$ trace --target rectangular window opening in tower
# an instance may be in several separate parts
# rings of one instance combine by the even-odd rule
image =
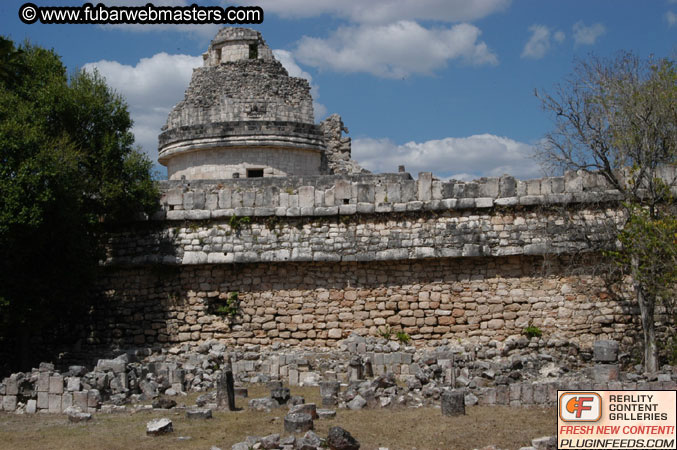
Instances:
[[[216,49],[216,61],[217,63],[221,63],[222,53],[222,49],[220,48],[218,49]]]
[[[257,59],[258,57],[258,45],[255,43],[251,44],[249,44],[249,59]]]
[[[264,169],[247,169],[247,178],[260,178],[264,176]]]

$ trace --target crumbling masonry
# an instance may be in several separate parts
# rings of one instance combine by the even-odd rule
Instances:
[[[618,194],[599,177],[583,173],[524,181],[508,176],[466,182],[437,180],[428,172],[413,179],[408,173],[369,174],[350,159],[350,144],[340,117],[332,116],[320,125],[314,124],[308,82],[289,76],[256,31],[241,29],[221,29],[204,56],[205,66],[195,70],[184,100],[173,109],[160,136],[160,162],[168,166],[169,180],[162,183],[162,210],[153,217],[112,233],[100,285],[103,298],[85,346],[115,348],[203,342],[214,338],[229,344],[271,344],[278,342],[331,347],[351,333],[374,336],[388,328],[407,332],[417,345],[435,345],[443,340],[487,342],[521,335],[528,325],[540,328],[545,336],[589,348],[595,340],[609,338],[631,343],[636,313],[631,301],[610,295],[594,268],[595,254],[571,267],[571,256],[583,253],[605,235],[595,232],[618,220]],[[218,314],[217,310],[231,299],[240,304],[234,314]],[[674,168],[667,168],[665,176],[674,178]]]

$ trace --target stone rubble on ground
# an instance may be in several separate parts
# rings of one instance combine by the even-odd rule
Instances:
[[[213,390],[221,376],[225,361],[231,361],[236,383],[269,383],[271,395],[263,399],[249,399],[249,409],[269,411],[284,405],[304,404],[303,398],[292,397],[288,388],[281,384],[319,386],[323,407],[356,409],[371,408],[438,406],[443,392],[453,388],[463,392],[466,406],[492,404],[515,406],[553,404],[558,389],[596,389],[631,390],[676,389],[677,369],[664,365],[658,374],[643,375],[639,366],[631,367],[629,355],[620,353],[616,341],[598,341],[589,351],[564,342],[548,341],[542,338],[514,337],[502,342],[491,341],[482,346],[446,344],[421,349],[380,338],[366,338],[353,334],[340,343],[338,349],[322,351],[278,345],[266,349],[254,344],[231,350],[219,341],[204,342],[194,347],[184,345],[167,350],[153,349],[136,349],[120,354],[114,358],[97,360],[92,371],[81,365],[72,365],[63,371],[57,371],[54,364],[44,363],[30,372],[13,374],[0,381],[0,410],[30,414],[41,412],[61,413],[70,406],[77,406],[84,412],[119,412],[136,403],[151,401],[156,409],[176,408],[177,399],[189,392],[206,392],[196,399],[196,407],[216,409],[216,396]],[[235,386],[235,396],[248,397],[246,388]],[[588,361],[587,366],[577,364],[579,360]]]
[[[148,422],[146,428],[146,434],[149,435],[156,436],[173,432],[173,425],[171,420],[166,418],[160,418],[158,419],[154,419]]]

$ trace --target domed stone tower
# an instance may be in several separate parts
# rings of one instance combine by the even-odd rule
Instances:
[[[241,28],[224,28],[218,32],[203,57],[205,66],[195,69],[184,99],[173,108],[159,137],[159,162],[167,167],[169,179],[215,179],[296,175],[316,175],[328,172],[325,153],[326,145],[322,127],[315,124],[309,83],[304,79],[291,77],[276,59],[258,31]]]

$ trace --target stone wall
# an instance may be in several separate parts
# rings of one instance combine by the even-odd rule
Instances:
[[[168,129],[228,121],[255,120],[263,120],[286,121],[313,124],[314,120],[310,87],[307,80],[289,76],[286,70],[277,60],[242,60],[210,67],[196,68],[183,100],[177,104],[169,114],[166,125]]]
[[[564,177],[522,181],[507,176],[474,182],[440,181],[423,172],[416,181],[408,173],[401,174],[299,177],[191,182],[164,182],[163,210],[150,219],[111,232],[100,287],[103,294],[87,345],[114,348],[154,344],[196,343],[215,338],[234,345],[286,343],[331,347],[350,333],[377,335],[388,327],[408,333],[417,345],[434,344],[443,340],[473,340],[481,343],[521,335],[529,324],[539,328],[548,336],[589,347],[594,340],[610,338],[632,344],[638,316],[632,301],[613,297],[594,268],[598,250],[613,245],[609,232],[623,218],[617,205],[618,193],[608,188],[600,177],[586,174],[568,174]],[[235,318],[215,314],[216,307],[225,304],[236,293],[241,306]]]
[[[320,152],[298,148],[280,150],[272,147],[250,148],[233,146],[231,147],[218,147],[195,152],[178,154],[167,162],[168,171],[172,173],[173,180],[183,177],[190,179],[212,179],[233,178],[234,174],[242,178],[247,178],[249,169],[263,169],[263,177],[286,176],[289,172],[299,175],[320,173],[322,158]]]
[[[419,346],[444,339],[485,342],[521,335],[527,325],[538,326],[546,336],[589,347],[594,340],[605,338],[629,339],[634,310],[627,302],[612,299],[600,278],[593,275],[591,267],[580,267],[576,274],[567,274],[566,260],[550,260],[549,273],[544,271],[542,257],[513,256],[485,258],[445,258],[416,261],[319,263],[271,263],[185,266],[159,268],[154,266],[108,270],[101,282],[105,295],[98,307],[99,314],[90,344],[121,348],[159,344],[194,343],[217,338],[229,344],[271,344],[275,342],[330,347],[353,332],[363,335],[376,335],[388,328],[406,331]],[[214,314],[214,306],[225,303],[232,292],[237,292],[240,313],[234,318]]]
[[[584,250],[594,243],[600,247],[608,237],[603,231],[622,218],[613,203],[618,193],[589,182],[590,190],[584,190],[583,177],[520,181],[510,177],[483,180],[479,183],[442,182],[432,180],[430,174],[421,174],[416,181],[407,174],[384,175],[327,176],[287,178],[283,181],[241,180],[219,183],[167,184],[161,212],[145,226],[138,225],[111,235],[107,264],[134,264],[151,263],[186,264],[292,261],[367,261],[486,256],[563,254]],[[610,204],[600,205],[606,199]]]

